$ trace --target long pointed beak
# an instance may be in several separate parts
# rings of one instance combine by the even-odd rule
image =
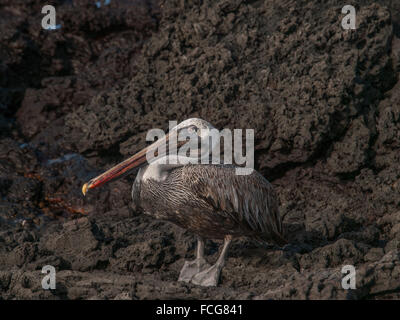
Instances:
[[[161,138],[149,146],[140,151],[131,157],[118,164],[100,175],[92,179],[83,185],[82,190],[84,196],[91,189],[104,185],[104,184],[118,179],[124,176],[129,173],[134,169],[144,164],[147,160],[147,153],[158,157],[166,154],[167,150],[167,143],[169,140],[170,136],[168,133],[165,137]]]

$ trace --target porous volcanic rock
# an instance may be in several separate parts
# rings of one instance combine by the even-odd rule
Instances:
[[[0,298],[7,299],[318,299],[400,299],[400,38],[400,6],[397,2],[364,0],[357,2],[357,30],[342,30],[341,23],[343,2],[336,0],[320,1],[296,0],[242,1],[235,0],[207,1],[113,1],[99,9],[90,0],[54,1],[61,30],[44,31],[40,28],[41,4],[38,0],[16,1],[1,0],[0,7],[2,33],[0,37],[0,196]],[[196,241],[193,235],[171,224],[143,216],[131,205],[130,190],[134,175],[92,192],[85,199],[80,193],[81,184],[146,145],[145,134],[151,128],[167,129],[169,120],[180,121],[190,117],[202,117],[219,128],[251,128],[255,130],[256,167],[276,188],[290,245],[284,248],[260,247],[245,238],[234,241],[218,288],[204,288],[176,281],[184,261],[193,258]],[[41,288],[41,268],[51,264],[57,269],[57,290],[46,291]],[[351,264],[356,268],[356,290],[342,289],[342,266]],[[209,240],[206,244],[207,260],[213,261],[218,257],[219,243]]]

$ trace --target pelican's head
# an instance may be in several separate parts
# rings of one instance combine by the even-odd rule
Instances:
[[[185,120],[178,124],[177,126],[173,127],[171,131],[175,131],[179,133],[183,133],[184,130],[187,130],[189,134],[196,134],[200,139],[204,139],[210,136],[211,130],[216,128],[208,122],[202,119],[198,118],[191,118],[186,120]]]
[[[176,147],[179,148],[186,144],[190,141],[191,143],[195,142],[196,146],[205,145],[208,143],[214,128],[210,123],[202,119],[196,118],[191,118],[181,122],[170,130],[170,132],[150,145],[124,161],[118,164],[102,174],[92,179],[83,185],[82,190],[84,196],[88,190],[98,187],[104,184],[118,179],[128,174],[133,171],[133,169],[143,166],[147,163],[147,154],[156,154],[158,158],[169,155],[171,148],[167,147],[162,148],[162,146],[171,145],[176,143]],[[211,151],[215,145],[213,139],[211,139]],[[199,157],[208,156],[209,155],[209,151],[205,154],[199,154]],[[182,137],[191,137],[184,139],[178,139]]]

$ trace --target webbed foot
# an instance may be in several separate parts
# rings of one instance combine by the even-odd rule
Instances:
[[[221,266],[215,265],[212,266],[198,273],[192,278],[191,282],[194,284],[202,286],[217,286],[218,284],[219,279],[221,271]]]
[[[198,258],[198,259],[191,261],[185,261],[183,268],[181,269],[178,281],[190,282],[194,276],[209,268],[210,266],[204,258]]]

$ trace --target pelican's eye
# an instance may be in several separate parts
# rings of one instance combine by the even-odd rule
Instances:
[[[188,129],[189,133],[196,133],[197,135],[198,129],[196,126],[190,126]]]

